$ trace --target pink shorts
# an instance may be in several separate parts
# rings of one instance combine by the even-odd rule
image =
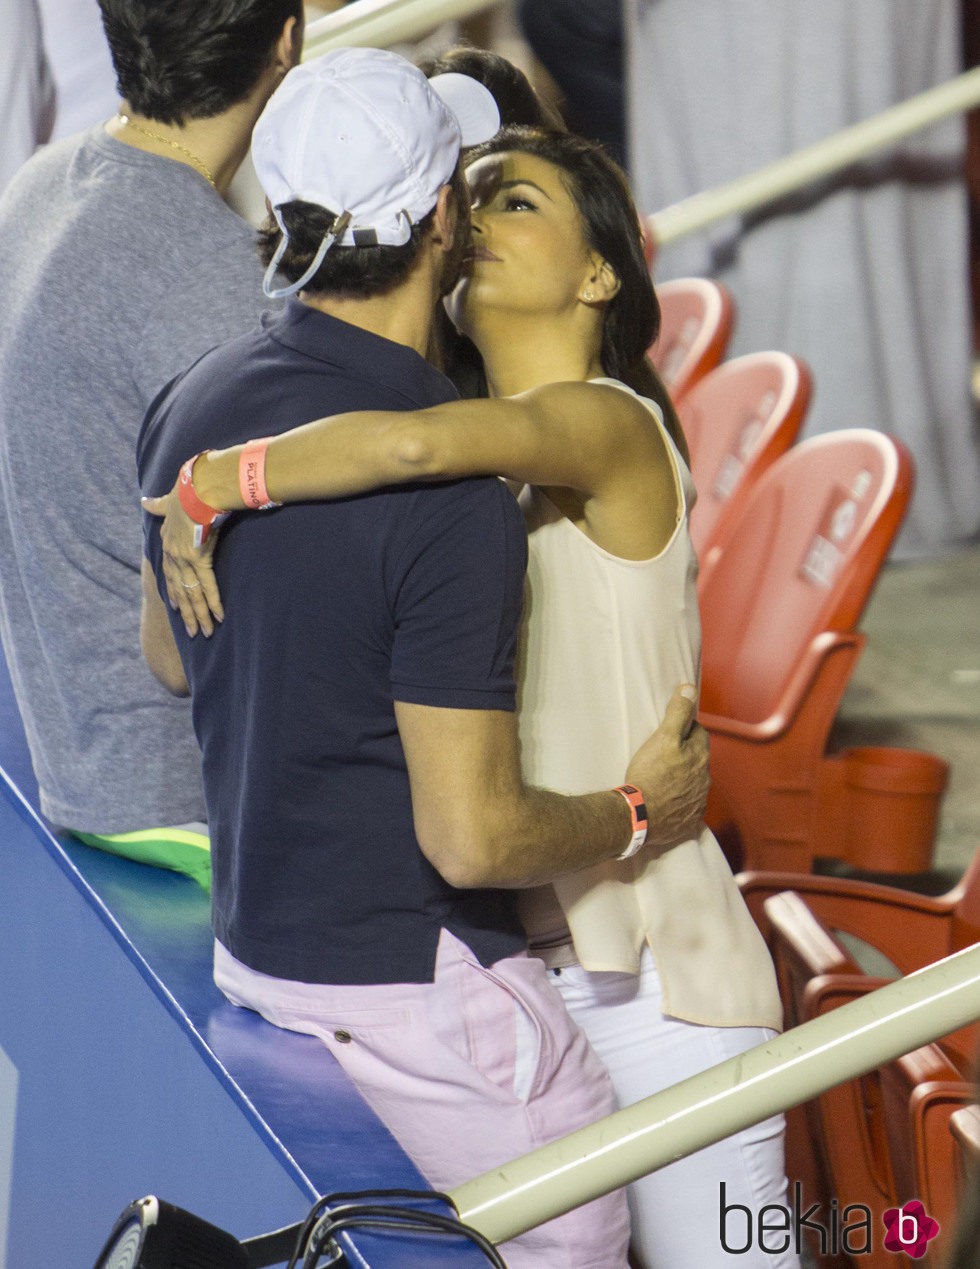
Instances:
[[[319,1037],[435,1190],[447,1190],[616,1110],[610,1078],[547,979],[542,962],[522,954],[484,968],[460,940],[443,930],[433,983],[336,986],[291,982],[268,977],[239,964],[220,943],[215,945],[215,982],[232,1003],[255,1010],[276,1026]],[[510,1269],[620,1269],[627,1264],[629,1225],[624,1191],[619,1190],[505,1243],[501,1249]]]

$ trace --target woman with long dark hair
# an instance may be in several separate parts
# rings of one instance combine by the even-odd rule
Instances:
[[[697,681],[700,640],[694,555],[686,524],[694,489],[683,457],[652,397],[659,390],[643,354],[656,333],[659,313],[643,255],[637,216],[622,174],[598,146],[567,134],[510,128],[468,157],[474,240],[464,275],[447,303],[454,322],[477,346],[484,362],[490,399],[455,402],[415,413],[360,413],[318,420],[254,448],[267,497],[277,503],[353,495],[378,485],[496,473],[518,483],[530,536],[529,590],[521,664],[520,729],[525,776],[539,785],[574,794],[618,780],[632,751],[660,720],[675,684]],[[649,853],[570,875],[522,896],[530,946],[550,966],[554,983],[608,1068],[621,1103],[629,1104],[771,1037],[781,1018],[770,958],[711,832],[704,830],[653,859]],[[635,1251],[645,1266],[724,1263],[722,1206],[785,1204],[781,1119],[776,1118],[680,1161],[630,1187]],[[149,509],[171,508],[163,531],[170,595],[191,627],[222,614],[208,559],[189,546],[191,527],[172,494]],[[211,507],[241,510],[240,447],[199,456],[191,471],[196,494]],[[792,1265],[793,1252],[740,1250],[739,1264]]]

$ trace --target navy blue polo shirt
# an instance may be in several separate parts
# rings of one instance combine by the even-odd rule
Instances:
[[[458,936],[485,965],[515,952],[524,942],[510,892],[453,889],[425,859],[414,836],[409,781],[394,715],[395,700],[440,708],[515,709],[514,661],[526,560],[526,535],[516,503],[501,481],[485,478],[386,489],[358,497],[235,516],[224,526],[215,559],[227,617],[211,639],[188,639],[178,619],[172,623],[192,693],[194,723],[202,752],[213,861],[212,911],[215,935],[239,961],[260,972],[298,981],[344,984],[431,981],[440,929]],[[146,495],[169,490],[185,457],[352,409],[416,409],[455,398],[453,386],[415,352],[293,301],[254,332],[213,349],[159,394],[144,422],[138,446],[139,481]],[[158,521],[145,518],[146,552],[160,579],[161,553]]]

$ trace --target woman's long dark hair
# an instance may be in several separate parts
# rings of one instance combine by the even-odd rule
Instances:
[[[668,430],[686,458],[686,444],[670,398],[645,354],[660,330],[660,309],[644,253],[640,220],[624,172],[600,145],[568,132],[524,127],[505,127],[491,140],[467,154],[467,163],[488,155],[509,151],[531,154],[557,167],[581,216],[587,242],[613,269],[620,283],[617,293],[608,303],[604,315],[600,359],[606,375],[621,380],[642,395],[652,398],[661,406]]]

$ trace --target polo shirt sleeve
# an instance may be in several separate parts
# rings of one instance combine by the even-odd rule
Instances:
[[[515,710],[516,706],[515,666],[527,557],[527,543],[523,517],[514,498],[500,480],[478,479],[432,488],[420,496],[420,521],[400,555],[389,588],[396,621],[390,674],[393,699],[403,702],[448,708]]]

